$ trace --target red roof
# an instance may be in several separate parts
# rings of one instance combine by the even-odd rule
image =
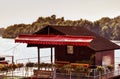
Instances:
[[[30,44],[41,44],[56,45],[70,45],[85,46],[89,46],[90,42],[94,39],[93,38],[92,36],[72,36],[58,35],[37,35],[33,34],[31,35],[19,35],[16,39],[15,37],[15,42],[25,43]]]

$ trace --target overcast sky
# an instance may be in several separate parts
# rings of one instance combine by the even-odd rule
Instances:
[[[19,24],[21,23],[30,24],[38,19],[38,17],[43,16],[43,17],[52,16],[50,15],[54,14],[58,17],[57,18],[61,17],[65,17],[65,19],[78,20],[82,18],[82,19],[86,19],[92,21],[98,20],[103,17],[108,17],[112,18],[120,15],[120,0],[0,0],[0,27],[6,27],[10,25]]]

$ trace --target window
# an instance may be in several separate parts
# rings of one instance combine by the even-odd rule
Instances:
[[[67,46],[67,53],[69,54],[73,54],[73,46]]]

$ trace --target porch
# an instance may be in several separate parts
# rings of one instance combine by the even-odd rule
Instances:
[[[116,79],[120,77],[120,69],[109,71],[106,69],[104,69],[104,71],[102,73],[97,71],[97,69],[90,69],[89,73],[83,72],[79,72],[79,73],[72,70],[69,70],[67,67],[67,65],[65,71],[57,71],[57,68],[56,67],[52,68],[53,67],[46,67],[45,69],[45,66],[40,69],[37,73],[33,71],[37,70],[37,67],[33,66],[35,67],[27,67],[26,69],[26,66],[24,66],[20,68],[16,68],[15,70],[3,71],[0,72],[0,78],[5,79],[11,79],[9,78],[16,79]]]

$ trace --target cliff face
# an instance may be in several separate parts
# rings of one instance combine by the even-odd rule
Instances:
[[[1,37],[5,29],[4,28],[0,28],[0,35]]]

